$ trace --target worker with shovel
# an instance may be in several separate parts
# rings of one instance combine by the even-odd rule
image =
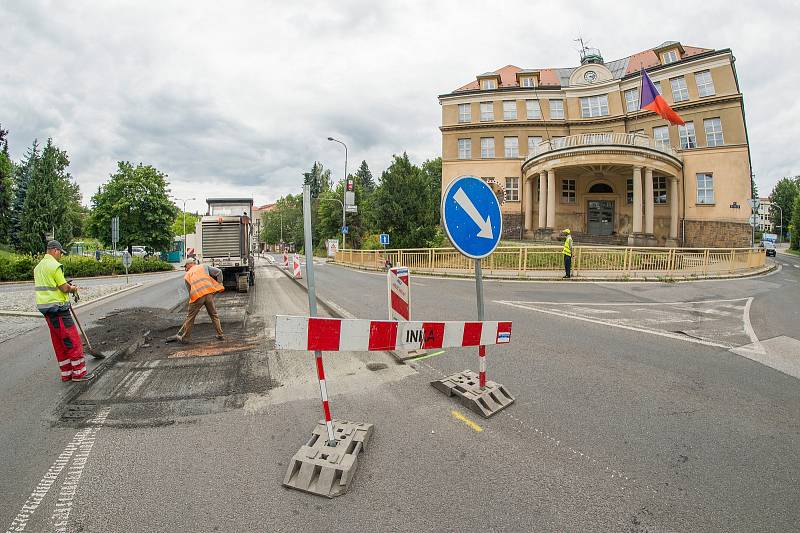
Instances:
[[[166,342],[178,341],[183,342],[189,337],[196,317],[200,310],[205,307],[214,326],[217,340],[224,340],[223,332],[214,301],[214,295],[225,290],[222,284],[223,274],[220,269],[210,266],[197,264],[196,259],[190,257],[186,259],[184,267],[186,272],[184,278],[189,295],[189,303],[187,316],[177,335],[167,338]]]
[[[34,281],[35,297],[37,308],[44,316],[48,325],[52,343],[60,369],[62,382],[79,381],[87,381],[84,355],[81,340],[70,311],[69,293],[77,293],[78,287],[66,281],[63,270],[63,265],[58,262],[64,252],[62,245],[57,240],[50,240],[47,244],[46,254],[34,269]]]

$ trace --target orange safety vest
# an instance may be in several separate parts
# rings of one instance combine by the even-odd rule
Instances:
[[[183,279],[189,284],[190,288],[189,294],[190,302],[194,302],[198,299],[206,295],[224,291],[224,286],[218,282],[208,274],[203,265],[195,265],[188,270]]]

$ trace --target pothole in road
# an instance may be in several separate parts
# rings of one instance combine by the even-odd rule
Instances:
[[[100,325],[87,332],[92,341],[106,347],[122,347],[138,339],[147,331],[151,333],[134,353],[109,362],[105,370],[94,380],[86,384],[81,392],[59,410],[56,425],[73,427],[83,425],[100,406],[111,406],[111,411],[104,425],[120,427],[138,427],[170,424],[176,421],[241,408],[248,394],[265,392],[275,386],[269,376],[262,321],[249,318],[246,313],[249,302],[248,296],[235,293],[222,293],[216,301],[226,339],[217,341],[211,321],[203,310],[196,321],[189,342],[165,344],[164,340],[177,331],[185,316],[183,310],[174,313],[153,309],[138,309],[119,311],[105,317]]]
[[[371,371],[375,371],[382,370],[388,368],[388,366],[386,363],[378,362],[370,362],[366,364],[367,369]]]

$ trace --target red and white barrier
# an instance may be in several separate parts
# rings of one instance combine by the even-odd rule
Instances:
[[[389,317],[392,320],[398,320],[408,321],[411,319],[410,312],[410,299],[411,295],[410,274],[408,267],[394,267],[387,270],[387,274]]]
[[[302,275],[300,265],[300,260],[298,254],[294,254],[293,257],[293,273],[295,278],[297,279],[301,279]]]
[[[284,251],[283,256],[284,267],[288,269],[289,265],[289,261],[288,252],[286,251]]]
[[[444,322],[402,321],[380,321],[364,319],[340,319],[277,315],[275,337],[277,349],[320,351],[381,351],[429,349],[504,344],[510,342],[512,323],[491,321],[475,322],[448,321]]]

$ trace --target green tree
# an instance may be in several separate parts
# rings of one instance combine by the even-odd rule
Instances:
[[[261,237],[263,241],[269,244],[277,244],[281,242],[294,244],[295,248],[299,250],[302,246],[303,240],[303,228],[302,195],[288,195],[279,199],[272,210],[262,213],[262,224]]]
[[[179,211],[169,198],[167,175],[151,166],[140,163],[134,167],[130,162],[119,161],[117,170],[92,198],[92,214],[90,222],[90,233],[108,246],[111,242],[111,221],[114,216],[119,216],[119,242],[121,246],[130,249],[134,245],[147,246],[155,250],[164,250],[171,246],[173,239],[172,225]]]
[[[19,220],[21,225],[18,236],[19,247],[21,251],[33,254],[45,251],[46,236],[51,233],[66,246],[70,243],[75,235],[74,213],[80,209],[80,192],[67,170],[69,163],[68,155],[53,143],[52,139],[48,139],[47,143],[33,166]]]
[[[8,149],[8,143],[6,137],[8,132],[0,127],[0,244],[8,244],[10,241],[12,220],[11,219],[12,210],[14,165],[9,156]]]
[[[331,173],[329,169],[324,169],[320,163],[316,162],[315,161],[310,172],[304,174],[304,184],[309,184],[311,187],[311,194],[312,198],[318,198],[321,193],[331,189]]]
[[[800,250],[800,193],[795,198],[792,210],[791,225],[791,248],[795,250]]]
[[[377,232],[390,234],[393,245],[400,248],[425,247],[435,236],[439,221],[437,217],[439,198],[432,196],[434,186],[427,171],[412,164],[405,152],[402,156],[395,155],[391,164],[381,175],[380,182],[371,197],[369,212],[372,228]]]
[[[34,140],[32,145],[28,150],[23,160],[16,166],[14,176],[14,186],[11,217],[11,243],[14,248],[20,249],[22,236],[22,223],[21,218],[28,189],[36,164],[40,157],[38,141]]]
[[[186,234],[191,234],[195,232],[196,223],[200,218],[200,216],[196,214],[179,212],[171,227],[172,234],[175,236],[182,236],[185,230]],[[184,217],[185,219],[185,227],[184,224]]]
[[[783,216],[783,225],[787,226],[792,217],[792,212],[795,199],[800,191],[800,175],[793,178],[787,177],[782,178],[774,187],[770,196],[770,199],[773,205],[770,209],[770,217],[775,228],[780,224],[781,216],[781,209]],[[782,230],[785,235],[786,231],[785,226]],[[780,209],[773,206],[778,205]]]
[[[374,190],[376,186],[371,172],[365,160],[362,160],[361,164],[354,177],[356,186],[360,187],[362,192],[365,196],[369,196]]]

